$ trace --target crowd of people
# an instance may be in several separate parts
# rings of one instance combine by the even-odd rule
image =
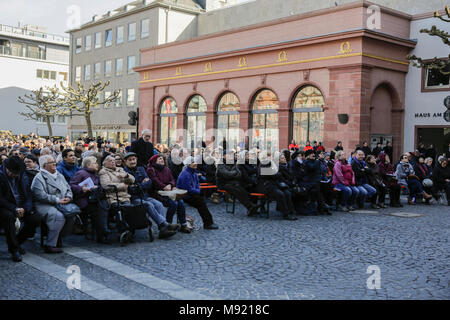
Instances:
[[[47,140],[36,137],[0,140],[0,221],[13,262],[21,260],[25,251],[21,245],[28,239],[33,238],[37,227],[45,228],[46,237],[44,247],[46,253],[62,253],[62,238],[72,232],[80,234],[95,233],[96,242],[109,245],[114,227],[114,207],[144,205],[148,219],[157,225],[160,239],[169,238],[179,232],[189,234],[192,230],[192,218],[186,215],[186,204],[198,210],[205,230],[218,230],[206,200],[210,197],[211,203],[219,203],[221,197],[228,202],[238,201],[246,208],[248,216],[256,215],[264,207],[250,194],[259,193],[276,202],[276,208],[286,220],[298,220],[297,215],[331,215],[332,209],[348,212],[368,206],[373,209],[387,208],[385,196],[389,195],[389,207],[401,207],[400,194],[407,193],[409,206],[419,203],[429,204],[445,195],[450,206],[450,150],[444,155],[434,154],[423,146],[413,152],[403,154],[397,163],[391,162],[393,150],[389,142],[383,149],[381,143],[371,150],[365,142],[348,155],[339,142],[333,151],[327,152],[321,142],[309,142],[302,148],[293,141],[288,147],[280,152],[261,151],[255,148],[248,150],[215,148],[204,144],[194,150],[187,150],[176,144],[169,148],[164,145],[153,146],[151,130],[143,130],[141,137],[131,143],[117,145],[97,140]],[[182,190],[183,197],[170,197],[168,193]],[[201,188],[201,183],[217,187]]]

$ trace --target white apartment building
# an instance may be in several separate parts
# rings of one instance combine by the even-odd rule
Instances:
[[[10,130],[15,134],[28,134],[32,132],[42,136],[48,136],[47,124],[42,121],[25,120],[19,113],[27,111],[26,106],[18,102],[18,96],[23,96],[41,87],[58,85],[62,80],[67,86],[69,77],[69,38],[46,33],[44,28],[31,26],[15,27],[0,24],[0,114],[0,129],[5,130]],[[67,119],[63,115],[51,119],[52,127],[54,136],[65,136],[67,132]]]
[[[405,151],[412,151],[418,148],[419,143],[424,143],[426,147],[433,143],[439,155],[447,150],[450,142],[450,89],[449,74],[445,75],[436,70],[428,70],[417,68],[410,65],[406,80],[405,109],[405,124],[404,141]],[[420,33],[420,29],[430,29],[434,25],[441,30],[448,31],[449,23],[433,17],[431,13],[429,15],[417,16],[411,21],[411,39],[417,39],[417,44],[412,53],[426,60],[431,59],[435,57],[448,59],[449,53],[449,46],[443,43],[439,37],[429,35],[425,33]]]

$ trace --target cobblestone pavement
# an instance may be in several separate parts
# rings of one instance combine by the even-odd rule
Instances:
[[[102,245],[87,240],[81,236],[71,235],[65,241],[66,253],[58,255],[49,255],[42,252],[37,241],[28,241],[24,246],[27,252],[22,263],[14,263],[10,260],[4,237],[0,237],[0,299],[240,299],[450,299],[449,253],[450,211],[448,206],[436,205],[430,206],[420,205],[380,210],[367,210],[348,213],[334,212],[332,216],[300,216],[297,221],[284,221],[273,207],[270,219],[260,217],[248,218],[243,207],[238,205],[234,215],[225,212],[225,204],[208,204],[220,230],[206,230],[202,228],[190,234],[180,233],[169,239],[147,242],[147,231],[137,231],[136,243],[121,247],[117,241],[110,245]],[[83,279],[80,290],[67,288],[65,279],[70,276],[63,271],[70,265],[80,266]],[[372,265],[380,267],[381,289],[367,289],[367,268]],[[202,226],[198,213],[188,206],[188,213],[194,216],[197,227]],[[394,213],[415,213],[421,216],[410,218],[388,215]]]

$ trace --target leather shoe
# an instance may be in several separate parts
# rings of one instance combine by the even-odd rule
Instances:
[[[211,230],[215,230],[219,228],[216,224],[212,223],[212,224],[208,226],[204,226],[204,229]]]
[[[295,218],[295,215],[290,214],[283,217],[284,221],[285,220],[293,221],[298,220],[296,216]]]
[[[182,227],[181,225],[180,232],[185,233],[191,233],[191,229],[189,228],[185,225],[183,225]]]
[[[44,252],[47,253],[51,254],[62,253],[63,251],[63,250],[57,247],[47,246],[44,247]]]
[[[20,262],[22,261],[22,257],[20,253],[18,252],[20,251],[16,251],[12,253],[11,252],[12,260],[15,262]]]
[[[169,227],[166,227],[162,229],[159,232],[159,239],[163,239],[171,237],[176,234],[176,231],[172,231],[167,228]]]
[[[26,253],[26,252],[23,248],[19,246],[18,251],[21,255],[25,255]]]
[[[173,231],[177,231],[179,229],[179,225],[177,224],[170,224],[167,226],[168,230]]]

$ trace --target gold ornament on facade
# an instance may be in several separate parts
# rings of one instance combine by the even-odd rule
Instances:
[[[287,56],[287,52],[283,50],[284,51],[279,52],[278,57],[277,63],[278,62],[284,62],[288,61]]]
[[[212,64],[213,63],[209,62],[205,64],[205,67],[204,72],[212,72]]]
[[[149,72],[144,72],[143,78],[144,80],[148,80],[149,78]]]
[[[179,76],[177,75],[182,75],[182,67],[180,66],[178,67],[176,67],[176,75]]]
[[[348,54],[352,52],[354,50],[352,50],[350,42],[346,41],[347,42],[342,42],[340,46],[340,49],[339,54]]]
[[[241,67],[246,67],[247,65],[247,61],[245,57],[241,57],[239,60],[239,62],[238,66]]]

